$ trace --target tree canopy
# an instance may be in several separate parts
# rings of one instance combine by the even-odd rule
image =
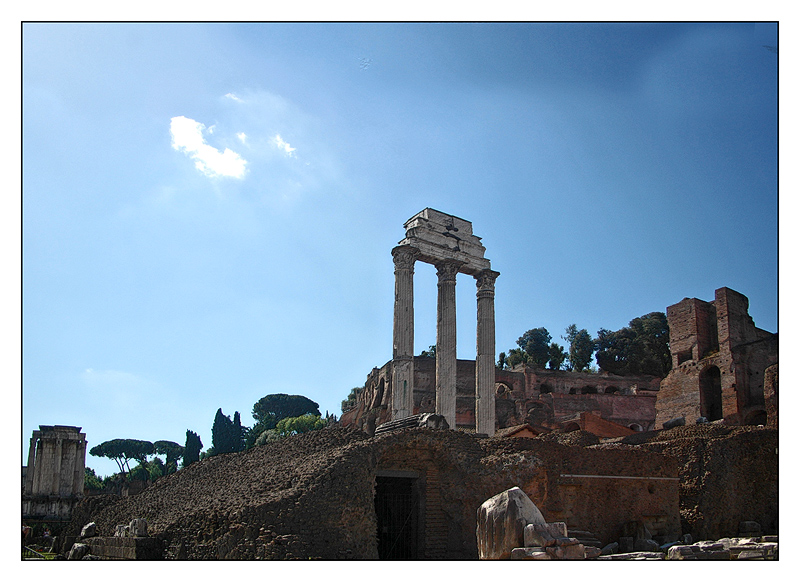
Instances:
[[[182,464],[184,468],[195,462],[199,461],[200,457],[200,452],[203,446],[200,438],[198,434],[192,431],[187,429],[186,434],[186,442],[183,453],[183,462]]]
[[[212,447],[215,454],[220,454],[241,451],[244,447],[243,435],[239,412],[235,412],[233,421],[229,416],[224,414],[221,408],[217,410],[212,428]]]
[[[173,441],[160,440],[153,443],[155,452],[156,454],[165,456],[164,468],[165,474],[175,472],[177,469],[177,463],[179,459],[181,459],[184,453],[184,447]]]
[[[528,363],[534,367],[544,369],[550,359],[549,349],[549,345],[552,338],[548,331],[543,327],[527,330],[517,341],[518,346],[530,357]]]
[[[304,396],[298,395],[276,394],[271,394],[265,396],[255,403],[253,407],[252,416],[259,424],[263,424],[267,429],[274,428],[281,419],[301,416],[305,414],[320,415],[319,404],[311,400]]]
[[[276,430],[280,436],[289,436],[295,434],[299,434],[324,428],[326,424],[325,420],[318,415],[305,414],[301,416],[285,418],[277,423]]]
[[[133,439],[115,439],[98,444],[88,452],[94,456],[110,458],[116,461],[121,473],[125,474],[130,472],[129,461],[136,460],[140,463],[145,463],[148,456],[154,454],[154,446],[152,442]]]
[[[621,375],[631,375],[644,374],[665,377],[671,368],[671,355],[669,349],[669,329],[666,316],[663,312],[652,312],[630,321],[628,326],[616,331],[600,329],[596,341],[598,366],[605,371]]]
[[[595,348],[594,342],[586,329],[578,330],[576,324],[572,324],[565,329],[566,335],[561,337],[565,340],[569,342],[569,358],[570,368],[574,371],[580,372],[589,369]]]

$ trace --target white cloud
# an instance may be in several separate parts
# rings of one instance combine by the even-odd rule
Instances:
[[[224,97],[231,99],[238,102],[243,102],[243,100],[234,94],[232,93],[227,93]]]
[[[276,135],[274,139],[273,138],[273,143],[280,149],[284,151],[290,157],[295,155],[294,152],[297,149],[292,147],[288,143],[283,140],[280,135]]]
[[[171,118],[170,130],[172,137],[172,147],[178,151],[182,151],[195,160],[195,167],[209,177],[224,176],[242,179],[244,176],[247,162],[237,153],[227,148],[223,152],[206,143],[202,133],[205,128],[203,124],[183,116]]]
[[[239,132],[241,133],[237,133],[237,139],[238,137],[243,144],[247,141],[246,140],[247,136],[246,135],[244,132]]]

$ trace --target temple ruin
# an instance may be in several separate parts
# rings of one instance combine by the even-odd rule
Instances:
[[[56,425],[52,426],[39,425],[39,430],[34,430],[31,438],[27,466],[23,468],[23,502],[22,506],[23,520],[68,520],[74,505],[84,497],[84,471],[87,442],[85,433],[80,432],[82,427]]]
[[[426,208],[405,222],[406,236],[392,251],[395,268],[395,283],[392,382],[394,387],[391,419],[401,419],[413,414],[415,385],[413,279],[415,262],[420,261],[434,265],[437,270],[438,282],[435,391],[435,412],[443,416],[451,427],[456,427],[456,379],[457,373],[456,340],[456,275],[461,272],[475,277],[477,285],[477,351],[475,363],[475,413],[476,431],[491,436],[495,431],[494,387],[495,349],[494,285],[499,273],[491,270],[490,261],[484,257],[485,249],[477,236],[473,235],[471,222],[432,209]]]

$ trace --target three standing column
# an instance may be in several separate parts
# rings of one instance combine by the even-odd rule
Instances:
[[[413,284],[414,266],[419,250],[409,246],[397,246],[392,251],[395,269],[394,331],[393,335],[392,404],[392,419],[403,419],[413,414],[413,391],[414,369],[413,361],[414,339],[414,329]]]

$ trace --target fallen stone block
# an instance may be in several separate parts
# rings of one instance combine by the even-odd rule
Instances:
[[[95,522],[91,522],[84,525],[81,531],[80,536],[81,539],[85,538],[94,537],[97,535],[97,527]]]
[[[131,521],[128,527],[130,536],[135,537],[148,537],[147,528],[147,520],[140,518],[138,518]]]
[[[514,548],[511,553],[511,560],[549,560],[553,558],[541,547],[525,547],[523,548]]]
[[[630,553],[634,551],[634,538],[627,536],[623,536],[619,538],[619,553],[625,554]]]
[[[598,558],[601,554],[601,549],[594,546],[584,546],[585,555],[586,559],[594,559]]]
[[[631,552],[629,553],[608,555],[599,557],[598,560],[664,560],[664,554],[657,552]]]
[[[639,552],[659,552],[660,548],[659,544],[655,541],[651,539],[642,539],[634,541],[634,551]]]
[[[618,553],[619,549],[619,542],[613,542],[608,544],[601,549],[601,555],[605,556]]]
[[[667,554],[667,560],[683,560],[688,558],[686,557],[694,557],[700,550],[691,545],[676,545],[669,548]]]
[[[536,531],[544,532],[554,538],[563,537],[569,537],[566,522],[549,522],[551,523],[537,524],[532,524]]]
[[[75,543],[70,550],[67,559],[70,560],[80,560],[89,553],[89,546],[85,544],[81,543]]]
[[[545,548],[547,553],[554,559],[561,560],[582,560],[586,558],[584,547],[580,544],[572,544],[568,545],[556,546]]]
[[[764,560],[764,552],[760,550],[744,550],[738,554],[736,560]]]
[[[776,535],[764,535],[766,536],[762,536],[761,541],[764,542],[772,542],[777,543],[778,541],[778,536]]]
[[[576,538],[568,537],[560,537],[555,540],[557,546],[565,546],[578,545],[579,543]]]
[[[697,553],[697,560],[731,560],[731,552],[728,550],[715,550],[713,551],[705,551]]]
[[[515,487],[498,494],[484,502],[477,511],[477,529],[476,533],[479,555],[479,559],[508,559],[513,549],[525,546],[524,539],[524,530],[527,524],[545,524],[546,522],[540,511],[519,487]]]
[[[525,547],[548,547],[556,544],[556,539],[546,531],[542,531],[542,527],[534,524],[529,524],[525,526],[523,537]]]
[[[669,420],[663,423],[663,429],[670,429],[679,426],[685,426],[685,417],[678,417]]]

